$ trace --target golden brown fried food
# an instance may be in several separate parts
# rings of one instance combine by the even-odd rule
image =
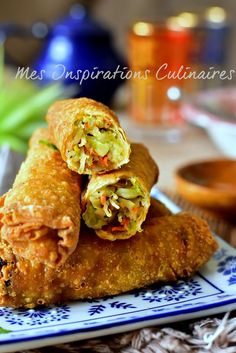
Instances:
[[[91,99],[85,98],[69,99],[55,102],[50,108],[46,118],[49,124],[50,130],[54,136],[54,140],[61,153],[63,160],[66,161],[69,168],[81,174],[91,174],[103,172],[119,168],[129,161],[130,147],[125,134],[119,123],[118,119],[114,112],[104,105]]]
[[[148,150],[143,144],[132,144],[131,149],[130,162],[117,170],[109,172],[105,174],[93,175],[88,183],[87,188],[82,200],[83,210],[83,218],[87,226],[95,230],[97,235],[104,239],[112,240],[129,238],[137,233],[141,231],[141,227],[146,217],[150,204],[150,191],[152,187],[157,181],[159,172],[156,164],[150,155]]]
[[[152,197],[151,198],[151,204],[149,209],[148,212],[146,220],[150,220],[157,217],[168,216],[172,215],[172,213],[163,203],[156,199]]]
[[[2,243],[0,248],[1,266],[0,293],[0,305],[19,307],[33,307],[39,304],[45,304],[60,303],[65,301],[89,298],[95,298],[109,295],[113,295],[151,284],[158,281],[175,281],[179,278],[190,276],[209,259],[217,248],[217,244],[204,221],[187,213],[183,214],[150,218],[145,222],[143,232],[129,239],[112,242],[98,238],[93,231],[85,228],[81,231],[79,244],[75,252],[71,255],[63,266],[55,271],[40,264],[34,266],[28,261],[12,254],[11,249]]]
[[[46,129],[39,129],[34,134],[30,143],[30,148],[26,160],[22,165],[14,183],[13,187],[5,196],[1,198],[0,221],[2,224],[1,236],[11,247],[14,253],[28,259],[32,262],[41,262],[50,266],[57,266],[63,263],[70,254],[75,250],[78,241],[80,225],[80,193],[81,177],[77,174],[72,172],[68,169],[66,164],[61,158],[60,154],[50,142],[50,135]]]

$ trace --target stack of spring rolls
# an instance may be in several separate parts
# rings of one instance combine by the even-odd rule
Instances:
[[[62,100],[53,104],[47,113],[48,129],[38,129],[32,136],[27,157],[20,170],[11,189],[0,200],[0,304],[15,307],[34,307],[42,304],[47,305],[72,300],[113,295],[151,284],[157,281],[172,281],[191,275],[208,260],[217,248],[217,244],[204,221],[187,213],[173,215],[160,202],[150,199],[150,191],[158,177],[158,167],[143,144],[130,144],[114,112],[102,104],[87,98]]]

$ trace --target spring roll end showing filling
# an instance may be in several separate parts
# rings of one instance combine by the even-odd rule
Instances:
[[[84,113],[82,117],[78,115],[74,122],[76,129],[69,147],[66,152],[66,161],[69,168],[81,174],[89,174],[109,170],[116,169],[129,162],[130,147],[123,130],[119,127],[110,119],[105,116],[102,116]]]
[[[139,182],[136,177],[125,178],[120,177],[92,190],[91,189],[88,197],[85,196],[86,204],[86,208],[83,214],[83,218],[88,227],[95,229],[98,236],[102,238],[111,240],[122,239],[126,239],[134,235],[138,232],[142,231],[141,226],[146,217],[147,211],[150,205],[150,198],[146,197],[149,193]]]
[[[11,203],[10,207],[5,207],[3,200],[5,199],[8,204],[8,194],[10,199],[11,190],[2,198],[1,219],[0,228],[2,237],[13,249],[15,253],[34,262],[44,262],[47,266],[54,267],[60,266],[65,260],[75,249],[77,244],[78,232],[72,219],[68,216],[60,217],[54,212],[50,206],[44,208],[44,214],[42,217],[42,207],[31,204],[19,207],[18,203]]]
[[[13,253],[28,259],[33,263],[40,262],[52,267],[57,267],[63,263],[76,248],[79,236],[80,222],[80,216],[81,176],[69,170],[66,164],[62,159],[60,153],[51,146],[51,136],[47,129],[37,129],[30,140],[30,146],[26,160],[22,164],[13,186],[4,197],[0,198],[0,225],[2,237],[12,248]]]

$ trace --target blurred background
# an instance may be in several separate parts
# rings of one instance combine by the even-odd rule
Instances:
[[[71,75],[63,80],[64,85],[73,84],[73,88],[70,92],[66,86],[64,96],[87,96],[127,111],[135,124],[133,131],[140,132],[139,123],[142,127],[150,125],[149,134],[153,132],[152,126],[158,126],[154,134],[171,142],[178,139],[181,133],[180,129],[184,119],[206,128],[206,119],[199,119],[199,110],[207,110],[208,117],[219,118],[224,112],[230,122],[235,110],[227,92],[217,92],[217,97],[208,94],[207,99],[197,96],[196,93],[210,89],[232,86],[236,79],[235,66],[236,44],[233,40],[235,29],[236,3],[232,0],[225,0],[223,6],[221,1],[178,1],[165,2],[153,0],[119,1],[95,0],[67,1],[59,0],[55,2],[21,0],[21,7],[15,0],[3,1],[0,17],[0,42],[4,45],[5,63],[13,75],[17,72],[17,67],[29,68],[37,73],[45,71],[41,78],[27,76],[28,80],[43,87],[47,84],[53,83],[52,75],[58,65],[63,65]],[[72,77],[78,70],[90,72],[100,70],[114,72],[118,66],[125,75],[129,69],[144,74],[148,68],[149,73],[146,80],[130,76],[128,81],[118,75],[111,81],[100,76],[95,79],[88,78],[82,82]],[[216,71],[214,78],[204,78],[182,79],[176,78],[157,80],[155,76],[156,71],[164,63],[168,63],[168,70],[160,71],[163,75],[168,71],[176,73],[183,66],[186,72],[204,73]],[[51,98],[62,93],[54,90]],[[220,77],[222,70],[226,77]],[[222,102],[216,105],[215,100]],[[227,107],[223,106],[227,99]],[[148,135],[148,127],[144,130]],[[191,99],[189,94],[195,94]],[[234,94],[230,90],[230,97]]]
[[[236,160],[236,43],[233,39],[236,33],[236,0],[215,1],[207,0],[175,0],[171,1],[151,0],[85,0],[81,1],[65,0],[50,1],[42,0],[1,1],[0,24],[1,61],[0,78],[0,146],[10,146],[11,149],[24,154],[27,149],[28,138],[36,127],[45,125],[44,116],[48,107],[54,100],[64,97],[73,97],[86,96],[102,101],[115,109],[130,139],[142,141],[147,144],[160,167],[161,173],[159,185],[165,189],[172,189],[175,172],[180,166],[198,159],[207,159],[224,158]],[[114,72],[118,66],[125,75],[131,70],[145,76],[145,69],[150,73],[145,79],[131,75],[128,80],[119,76],[111,80],[102,77],[84,80],[82,84],[71,76],[59,82],[52,80],[51,74],[58,63],[64,65],[68,71],[75,73],[78,69],[91,72],[96,67],[100,70]],[[172,76],[167,79],[157,80],[155,75],[157,69],[167,62],[169,72],[177,72],[183,66],[186,72],[192,71],[203,76],[187,79]],[[28,79],[15,79],[18,66],[28,68]],[[42,70],[46,71],[42,78],[29,75],[34,69],[37,74]],[[204,73],[216,71],[215,78],[204,78]],[[236,180],[235,165],[228,173]],[[226,185],[225,173],[217,187]],[[234,194],[236,189],[235,182],[233,180],[229,189]],[[199,179],[200,184],[206,182]]]
[[[162,21],[171,16],[174,16],[182,12],[192,12],[203,18],[206,9],[213,6],[221,6],[225,9],[228,19],[232,26],[236,21],[236,5],[234,0],[217,1],[207,0],[201,0],[197,1],[191,0],[175,0],[171,1],[151,0],[122,0],[118,1],[112,0],[84,0],[83,4],[89,6],[94,17],[112,31],[115,45],[125,56],[127,52],[127,32],[129,27],[136,21],[149,21],[157,22]],[[14,22],[26,26],[31,26],[34,22],[43,21],[52,25],[61,17],[68,13],[73,4],[78,4],[78,1],[70,0],[58,0],[55,2],[50,2],[46,0],[21,0],[21,6],[17,0],[10,0],[1,2],[0,22]],[[20,40],[15,38],[7,45],[9,53],[13,58],[18,60],[21,64],[28,65],[34,60],[40,49],[40,43],[34,39]],[[228,65],[234,65],[236,56],[236,42],[232,41],[229,50],[228,61]],[[234,35],[236,29],[233,27]]]

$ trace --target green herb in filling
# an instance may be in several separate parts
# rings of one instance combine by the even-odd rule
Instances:
[[[43,144],[54,150],[59,151],[57,147],[55,147],[57,146],[53,144],[46,140],[39,140],[39,143]]]

